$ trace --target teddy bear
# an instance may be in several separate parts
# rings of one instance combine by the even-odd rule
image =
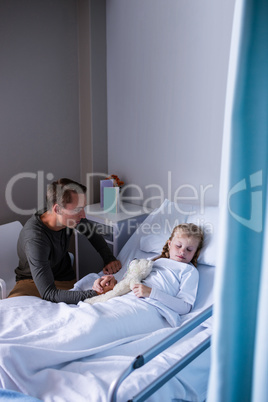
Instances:
[[[153,260],[141,259],[133,259],[130,263],[127,271],[123,277],[121,281],[116,284],[113,289],[104,294],[99,295],[91,298],[86,299],[83,301],[89,304],[93,304],[99,302],[104,302],[114,297],[123,295],[131,291],[134,285],[139,283],[149,275],[152,269],[153,264]]]

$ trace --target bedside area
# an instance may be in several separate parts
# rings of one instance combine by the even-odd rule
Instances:
[[[120,211],[116,213],[111,213],[107,212],[101,207],[100,203],[85,206],[85,210],[86,218],[94,225],[97,232],[98,233],[103,236],[114,255],[116,257],[126,242],[152,210],[146,209],[142,206],[123,202],[120,205]],[[76,276],[78,280],[89,273],[102,271],[103,263],[102,259],[91,244],[86,237],[75,231],[75,254]]]

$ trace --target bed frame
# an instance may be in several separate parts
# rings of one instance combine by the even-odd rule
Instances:
[[[122,374],[118,379],[113,382],[110,388],[108,401],[112,402],[116,402],[117,392],[120,385],[133,371],[143,366],[151,360],[190,332],[199,325],[212,316],[213,307],[210,306],[195,317],[184,324],[173,333],[165,338],[149,349],[142,355],[137,356],[127,369]],[[201,354],[210,346],[211,340],[211,336],[208,336],[207,338],[182,358],[168,370],[156,379],[143,390],[129,400],[127,402],[140,402],[144,401],[174,376]]]

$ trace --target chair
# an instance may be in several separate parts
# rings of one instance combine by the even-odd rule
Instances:
[[[22,224],[18,221],[16,221],[6,224],[0,226],[0,293],[0,298],[2,299],[6,298],[9,293],[15,285],[15,274],[14,269],[18,266],[17,243],[20,232],[22,228]]]

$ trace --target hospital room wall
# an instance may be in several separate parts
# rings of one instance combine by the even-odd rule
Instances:
[[[56,177],[69,176],[76,180],[80,180],[79,117],[77,38],[77,8],[76,0],[9,0],[0,2],[0,24],[1,28],[0,43],[0,123],[1,145],[0,169],[1,173],[0,198],[0,224],[6,223],[12,220],[19,220],[23,223],[31,215],[31,211],[25,215],[19,210],[32,211],[43,200],[42,191],[51,180],[52,176]],[[14,182],[10,189],[13,205],[10,209],[5,198],[5,188],[11,183],[13,178]]]
[[[225,95],[234,0],[223,1],[217,0],[190,1],[176,0],[115,0],[107,2],[107,96],[108,118],[108,167],[110,173],[118,174],[127,184],[137,185],[128,190],[129,194],[138,197],[134,202],[139,204],[145,201],[153,207],[158,205],[160,196],[172,199],[186,197],[186,201],[216,205],[218,201]]]
[[[5,189],[11,179],[22,173],[28,173],[28,178],[18,180],[13,188],[12,199],[18,208],[32,211],[39,203],[37,183],[37,175],[44,180],[43,189],[52,177],[68,176],[78,180],[90,169],[90,158],[96,154],[93,170],[105,170],[108,162],[107,172],[119,174],[128,184],[137,184],[144,193],[144,198],[158,194],[161,188],[165,196],[173,198],[175,190],[183,186],[179,194],[193,196],[193,189],[201,194],[200,186],[209,186],[205,194],[209,203],[217,203],[218,195],[221,143],[225,89],[232,16],[234,1],[205,0],[198,2],[191,0],[111,0],[107,1],[106,16],[103,8],[105,1],[65,0],[11,0],[0,2],[0,23],[1,27],[0,46],[1,55],[0,74],[0,124],[1,142],[0,225],[18,218],[23,223],[30,216],[14,212],[8,206],[5,199]],[[94,15],[95,47],[90,50],[98,59],[87,69],[96,86],[89,89],[94,98],[90,106],[92,115],[96,116],[94,128],[94,155],[90,138],[80,130],[81,94],[78,89],[81,78],[81,60],[79,56],[79,38],[77,6],[78,2],[94,5]],[[107,49],[107,100],[108,150],[106,146],[106,96],[105,69],[106,45]],[[107,43],[102,39],[107,30]],[[98,199],[98,194],[94,194],[94,201]],[[154,184],[159,185],[149,188],[144,188]]]
[[[42,205],[47,184],[56,177],[69,177],[87,184],[86,174],[95,171],[107,172],[106,73],[106,0],[9,0],[0,2],[0,24],[1,28],[0,43],[0,123],[1,145],[0,167],[1,171],[0,192],[0,225],[17,219],[24,223],[36,208]],[[98,201],[99,190],[94,192],[94,187],[89,193],[88,200],[92,203],[94,195]],[[6,188],[10,188],[10,197],[6,197]]]

